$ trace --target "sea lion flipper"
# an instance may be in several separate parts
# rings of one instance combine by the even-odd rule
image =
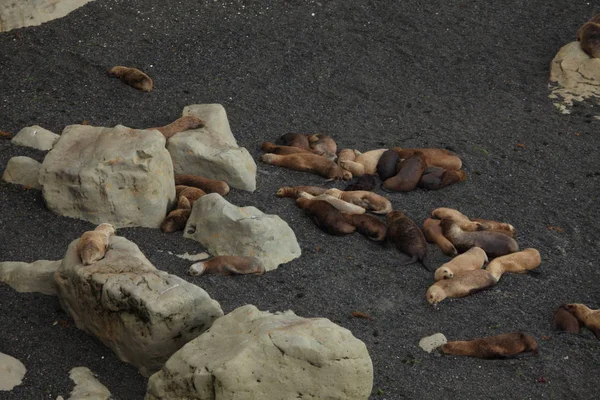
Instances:
[[[402,266],[410,265],[418,261],[419,261],[419,259],[418,255],[413,255],[410,261],[400,264]]]

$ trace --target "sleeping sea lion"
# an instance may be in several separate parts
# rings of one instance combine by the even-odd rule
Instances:
[[[435,243],[442,249],[443,253],[451,257],[455,257],[458,253],[456,249],[452,243],[443,235],[440,225],[441,221],[431,218],[427,218],[423,224],[422,230],[426,239],[430,243]]]
[[[184,229],[191,214],[191,203],[189,199],[183,195],[178,197],[178,201],[176,209],[171,211],[163,221],[160,227],[161,231],[165,233],[169,233],[177,231]]]
[[[396,151],[389,149],[383,152],[378,161],[376,169],[378,175],[382,181],[384,181],[396,175],[398,166],[401,160],[400,157]]]
[[[295,133],[286,133],[276,140],[276,144],[281,145],[287,146],[298,147],[306,150],[312,152],[308,139],[307,135],[303,134]]]
[[[260,275],[265,273],[265,269],[261,262],[256,257],[236,256],[216,256],[208,260],[195,263],[190,266],[188,273],[193,276],[205,274],[241,275],[242,274],[258,274]]]
[[[514,332],[488,337],[475,339],[467,341],[451,341],[445,344],[441,347],[441,351],[446,354],[453,355],[475,357],[485,359],[500,359],[515,356],[524,353],[537,354],[537,344],[534,338],[526,334],[519,332]]]
[[[367,214],[355,214],[341,213],[347,221],[354,226],[359,233],[374,241],[380,242],[384,240],[387,232],[387,227],[385,223],[375,216]]]
[[[554,314],[553,319],[553,326],[555,329],[571,333],[576,333],[577,335],[580,331],[580,323],[578,319],[569,311],[565,303],[557,308]]]
[[[147,128],[149,130],[157,130],[162,133],[165,138],[168,139],[177,133],[191,129],[195,129],[200,128],[204,126],[204,121],[192,115],[188,115],[180,118],[170,124],[161,127]]]
[[[322,134],[312,134],[307,137],[310,147],[315,154],[321,155],[331,160],[336,160],[337,146],[334,140],[330,136]]]
[[[467,176],[465,170],[448,170],[438,167],[427,167],[418,183],[417,187],[427,190],[438,190],[450,185],[466,180]]]
[[[311,151],[298,147],[291,146],[277,145],[273,143],[269,142],[263,142],[261,148],[264,152],[276,154],[281,155],[293,154],[298,153],[311,153]]]
[[[283,187],[279,189],[276,194],[277,197],[286,197],[297,198],[301,192],[305,192],[314,196],[318,196],[318,195],[323,194],[328,190],[327,188],[310,186],[298,186],[294,187]]]
[[[372,150],[362,153],[357,150],[354,150],[356,157],[353,161],[348,160],[339,162],[339,165],[344,169],[351,172],[355,176],[361,176],[367,174],[375,174],[377,171],[377,167],[380,157],[387,149],[375,149],[377,150]]]
[[[106,223],[102,223],[96,227],[93,231],[84,232],[77,243],[76,248],[78,254],[84,265],[89,265],[94,263],[104,257],[108,248],[110,239],[116,232],[113,225]]]
[[[573,303],[571,304],[567,304],[566,307],[570,313],[576,317],[578,321],[591,331],[595,335],[597,339],[600,339],[600,310],[593,310],[583,304],[577,303]]]
[[[500,280],[502,274],[506,272],[517,273],[526,273],[538,267],[541,263],[541,257],[539,251],[533,248],[526,248],[526,249],[499,257],[492,260],[486,268],[487,271],[494,276],[496,280]]]
[[[577,39],[580,43],[581,49],[591,57],[596,58],[600,58],[600,14],[597,14],[580,28],[577,33]]]
[[[296,205],[307,213],[315,224],[323,231],[329,234],[339,236],[350,234],[355,232],[356,228],[346,220],[342,214],[333,206],[325,201],[319,200],[313,200],[301,197],[296,200]]]
[[[462,166],[462,161],[456,154],[446,149],[434,148],[406,148],[404,149],[397,147],[392,149],[397,152],[401,159],[405,159],[410,157],[419,152],[424,155],[427,166],[435,166],[450,170],[459,170]]]
[[[455,247],[460,252],[464,252],[475,246],[480,247],[487,253],[488,257],[493,258],[502,256],[519,251],[518,243],[515,240],[504,234],[492,231],[482,231],[470,232],[462,230],[457,223],[450,219],[442,219],[441,224],[442,231],[444,235]]]
[[[426,167],[425,158],[421,152],[416,152],[415,154],[403,160],[398,167],[398,171],[396,175],[384,181],[381,188],[387,191],[404,192],[411,191],[415,189]]]
[[[354,149],[350,149],[346,148],[348,149],[343,149],[338,153],[336,162],[341,166],[340,163],[344,161],[353,161],[355,160],[357,155],[355,150]]]
[[[478,223],[481,230],[483,230],[499,232],[514,238],[516,234],[516,230],[511,224],[498,222],[498,221],[489,220],[477,218],[474,218],[470,221]]]
[[[195,187],[201,189],[207,193],[217,193],[221,195],[221,196],[225,196],[229,193],[230,189],[227,183],[223,181],[206,178],[201,176],[195,175],[176,174],[174,177],[175,181],[175,185],[182,185]]]
[[[191,186],[179,185],[175,185],[176,192],[176,196],[178,199],[182,196],[189,200],[190,205],[194,203],[198,199],[206,194],[204,191],[198,188]],[[178,206],[177,208],[182,208]]]
[[[377,214],[386,214],[392,211],[392,203],[385,197],[370,191],[344,191],[333,188],[326,191],[325,193],[337,198],[364,208]]]
[[[261,156],[260,160],[265,163],[299,171],[310,172],[315,173],[323,177],[331,179],[341,179],[348,180],[352,178],[351,172],[345,171],[334,162],[320,155],[307,153],[300,153],[285,155],[279,155],[268,153]]]
[[[426,292],[426,299],[428,303],[434,305],[449,297],[454,298],[464,297],[492,287],[497,283],[495,279],[488,271],[481,269],[467,271],[454,274],[453,279],[444,279],[436,281]]]
[[[484,250],[478,247],[473,247],[464,253],[457,256],[450,261],[442,265],[435,271],[434,278],[437,281],[443,279],[452,279],[455,274],[478,269],[481,269],[484,264],[488,262],[488,258]]]
[[[377,176],[370,174],[366,174],[359,177],[344,188],[345,191],[359,191],[357,190],[372,191],[377,184]]]
[[[398,250],[410,256],[411,260],[402,265],[408,265],[418,261],[427,269],[428,269],[423,262],[427,254],[427,243],[422,232],[416,224],[401,211],[391,211],[387,216],[387,237],[389,241],[393,243]]]
[[[305,192],[300,192],[297,198],[305,198],[313,200],[318,200],[325,201],[334,206],[339,211],[344,213],[355,214],[364,214],[366,211],[366,209],[360,206],[350,203],[338,198],[332,196],[325,193],[317,196],[314,196]]]
[[[134,88],[135,88],[141,91],[150,92],[153,87],[153,83],[151,78],[147,75],[138,69],[122,66],[115,66],[109,70],[108,74],[112,77],[117,77],[123,82]]]
[[[483,230],[481,224],[471,221],[467,216],[463,214],[459,211],[451,208],[442,207],[432,210],[431,216],[440,220],[449,219],[455,222],[462,230],[472,232],[470,231],[474,231]]]

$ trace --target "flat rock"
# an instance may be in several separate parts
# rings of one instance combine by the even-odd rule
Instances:
[[[38,125],[22,128],[12,139],[11,142],[17,145],[29,147],[44,151],[52,149],[53,146],[60,137],[61,136],[43,128]]]
[[[53,277],[55,272],[61,264],[62,260],[55,261],[39,260],[32,263],[20,262],[0,262],[0,282],[4,282],[19,292],[36,292],[48,295],[57,295],[57,289]]]
[[[425,351],[429,353],[433,352],[434,350],[447,343],[447,339],[443,333],[438,333],[422,338],[419,342],[419,346]]]
[[[10,391],[16,386],[20,385],[26,372],[26,367],[20,361],[13,357],[3,353],[0,353],[0,391]]]
[[[42,187],[38,180],[41,163],[29,157],[21,156],[17,156],[9,159],[5,170],[2,176],[2,179],[7,182],[20,185],[41,191]]]
[[[371,393],[373,381],[373,366],[364,343],[353,336],[351,332],[323,318],[302,318],[289,311],[274,314],[260,311],[252,305],[245,305],[216,320],[210,330],[187,344],[167,361],[161,370],[149,379],[146,400],[169,399],[246,400],[253,399],[361,399],[367,399]]]
[[[111,392],[99,381],[98,381],[92,371],[85,367],[76,367],[70,370],[69,377],[76,384],[68,400],[107,400],[111,398]]]

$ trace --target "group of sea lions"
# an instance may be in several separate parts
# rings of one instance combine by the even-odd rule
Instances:
[[[576,303],[564,304],[558,307],[554,313],[553,324],[554,327],[559,330],[571,333],[579,334],[582,324],[594,334],[596,338],[600,340],[600,310],[593,310],[584,304]]]

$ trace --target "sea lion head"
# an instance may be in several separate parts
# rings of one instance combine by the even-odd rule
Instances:
[[[112,224],[107,223],[103,223],[99,225],[93,230],[100,231],[104,231],[109,236],[114,235],[116,232],[116,230]]]
[[[441,287],[434,285],[429,288],[426,294],[426,299],[429,304],[434,305],[438,304],[440,302],[447,297],[444,291]]]
[[[566,304],[566,309],[573,315],[577,318],[580,319],[589,312],[589,308],[585,305],[580,303],[573,303],[569,304]]]
[[[434,276],[436,281],[444,279],[450,279],[454,277],[453,273],[449,268],[445,267],[439,267],[435,272]]]
[[[171,211],[162,223],[160,228],[163,232],[168,233],[173,232],[184,229],[191,213],[191,209],[178,209]]]

